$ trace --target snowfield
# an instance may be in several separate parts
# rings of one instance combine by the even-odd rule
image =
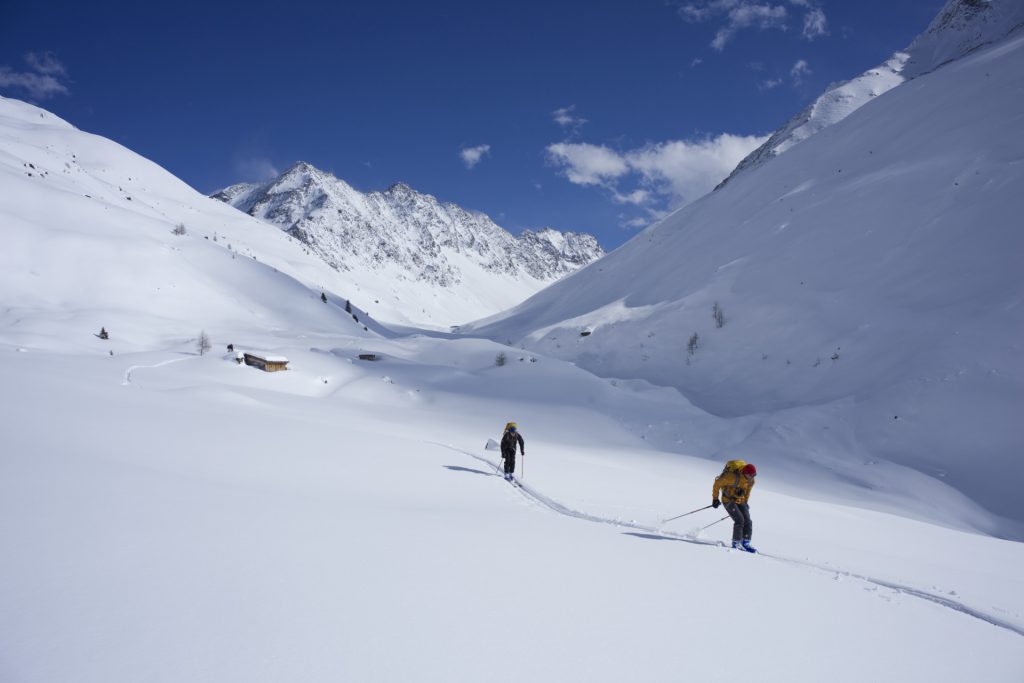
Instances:
[[[1024,586],[1020,575],[1023,545],[780,492],[770,471],[763,472],[752,501],[758,557],[713,545],[728,538],[728,522],[695,531],[723,516],[712,509],[664,525],[660,520],[706,504],[718,464],[650,449],[605,408],[589,408],[585,396],[626,413],[644,397],[547,358],[495,367],[491,343],[378,342],[389,358],[375,363],[351,359],[362,339],[335,339],[336,347],[284,348],[294,369],[272,374],[238,365],[226,354],[191,355],[179,349],[113,356],[4,348],[2,368],[9,437],[0,466],[0,542],[9,561],[0,566],[0,669],[10,681],[549,680],[728,680],[733,657],[755,662],[757,680],[1017,680],[1024,669]],[[528,443],[524,489],[513,488],[498,476],[496,453],[482,448],[509,417],[518,419]]]
[[[1024,535],[1017,487],[1022,475],[1021,243],[1024,38],[1019,33],[893,89],[508,313],[450,335],[391,331],[360,307],[358,288],[277,228],[199,194],[153,163],[27,103],[0,97],[0,417],[0,681],[14,683],[366,681],[539,681],[1020,682],[1024,674]],[[712,508],[664,522],[710,503],[713,478],[732,457],[759,465],[751,502],[757,556],[728,549],[731,523]],[[485,446],[513,419],[527,442],[514,485],[502,481],[497,453]],[[235,362],[238,352],[289,359],[288,371],[269,373]],[[716,328],[710,313],[715,300],[725,308],[725,327]],[[704,341],[690,357],[685,340],[697,329]]]

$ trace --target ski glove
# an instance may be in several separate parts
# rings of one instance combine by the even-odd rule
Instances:
[[[721,505],[720,501],[717,499],[713,499],[712,503],[712,507],[716,509]]]

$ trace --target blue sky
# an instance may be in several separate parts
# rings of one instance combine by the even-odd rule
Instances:
[[[108,137],[155,161],[203,193],[237,182],[261,180],[301,159],[333,173],[363,191],[384,189],[396,181],[489,215],[512,232],[544,226],[595,233],[606,248],[618,246],[643,225],[704,192],[751,146],[813,100],[829,83],[858,75],[908,44],[940,10],[945,0],[625,0],[482,2],[48,2],[5,0],[0,5],[0,94],[38,103],[84,130]]]

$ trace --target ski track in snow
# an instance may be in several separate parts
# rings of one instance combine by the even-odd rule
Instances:
[[[151,365],[134,365],[125,370],[121,386],[128,386],[132,384],[132,373],[138,369],[148,369],[160,367],[172,363],[188,360],[190,357],[172,359]]]
[[[895,591],[902,594],[928,601],[1024,637],[1024,628],[973,608],[955,600],[909,586],[848,571],[835,569],[809,562],[770,554],[758,551],[757,555],[780,562],[805,567],[837,576],[858,580]],[[608,518],[571,509],[527,486],[517,479],[515,489],[526,499],[538,506],[559,514],[587,521],[640,531],[651,537],[719,548],[725,546],[718,542],[699,539],[628,521]],[[487,465],[497,474],[501,474],[501,467],[485,458],[446,444],[436,444],[471,457]]]

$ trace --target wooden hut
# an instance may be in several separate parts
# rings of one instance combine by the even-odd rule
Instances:
[[[244,353],[244,361],[246,365],[256,367],[267,372],[274,372],[283,370],[287,370],[288,359],[281,356],[258,355],[251,353]]]

